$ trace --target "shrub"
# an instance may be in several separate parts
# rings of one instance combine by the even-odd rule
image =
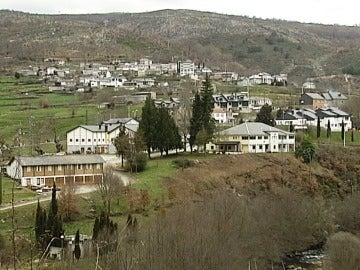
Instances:
[[[187,159],[183,158],[179,158],[181,159],[177,159],[172,161],[173,165],[177,168],[184,168],[182,169],[186,168],[191,167],[195,165],[195,162],[192,160]]]
[[[359,269],[360,261],[360,239],[354,235],[350,233],[344,232],[339,232],[329,238],[326,245],[326,251],[327,259],[326,263],[328,268],[335,270],[354,269]]]
[[[147,156],[145,153],[141,152],[142,153],[136,153],[133,159],[129,159],[126,165],[126,169],[131,171],[134,172],[140,172],[145,170],[147,164],[147,160],[148,160]]]

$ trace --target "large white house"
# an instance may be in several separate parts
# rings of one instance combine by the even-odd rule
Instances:
[[[111,154],[116,154],[116,149],[113,143],[114,139],[118,136],[122,127],[125,127],[125,131],[128,135],[130,140],[132,139],[137,131],[139,124],[139,122],[134,119],[130,118],[116,118],[105,121],[98,125],[81,125],[67,132],[67,153],[74,153],[78,152],[83,153]]]
[[[258,122],[248,122],[232,127],[221,132],[218,141],[212,143],[206,148],[211,151],[227,153],[231,152],[236,153],[254,153],[277,152],[291,152],[295,150],[295,137],[294,133],[289,132]]]

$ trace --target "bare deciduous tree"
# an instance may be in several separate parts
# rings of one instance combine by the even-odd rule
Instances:
[[[103,180],[98,183],[98,189],[101,195],[102,200],[105,208],[106,208],[107,213],[110,213],[111,207],[111,203],[112,199],[116,198],[121,192],[122,187],[124,186],[122,181],[120,175],[116,174],[116,173],[113,168],[109,167],[106,167],[104,171],[104,175]]]

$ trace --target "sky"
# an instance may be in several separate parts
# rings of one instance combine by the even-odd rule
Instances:
[[[359,17],[360,4],[360,0],[274,0],[270,1],[266,0],[100,0],[0,0],[0,9],[7,9],[32,13],[49,14],[75,14],[121,12],[145,12],[166,9],[187,9],[203,11],[209,11],[223,14],[247,16],[251,17],[277,19],[287,20],[312,23],[348,25],[360,25],[360,15]]]

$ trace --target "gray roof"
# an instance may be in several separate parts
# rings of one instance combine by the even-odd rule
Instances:
[[[105,132],[106,127],[107,125],[107,132],[111,132],[119,127],[122,124],[113,124],[109,123],[111,124],[94,125],[81,125],[81,127],[88,130],[92,132]]]
[[[94,164],[105,163],[105,160],[99,155],[52,155],[50,156],[24,156],[16,157],[16,158],[22,166],[27,166],[50,165],[67,165],[74,164],[72,165],[81,164]]]
[[[323,100],[324,99],[320,94],[316,93],[307,93],[303,94],[306,95],[313,99],[318,99]]]
[[[255,135],[267,135],[271,132],[279,132],[285,134],[293,134],[283,130],[270,126],[260,122],[248,122],[241,124],[222,131],[222,134],[231,135],[250,135],[248,136]]]
[[[130,121],[131,120],[133,119],[131,118],[114,118],[107,120],[102,122],[102,123],[107,124],[120,124],[120,123],[124,124]]]

